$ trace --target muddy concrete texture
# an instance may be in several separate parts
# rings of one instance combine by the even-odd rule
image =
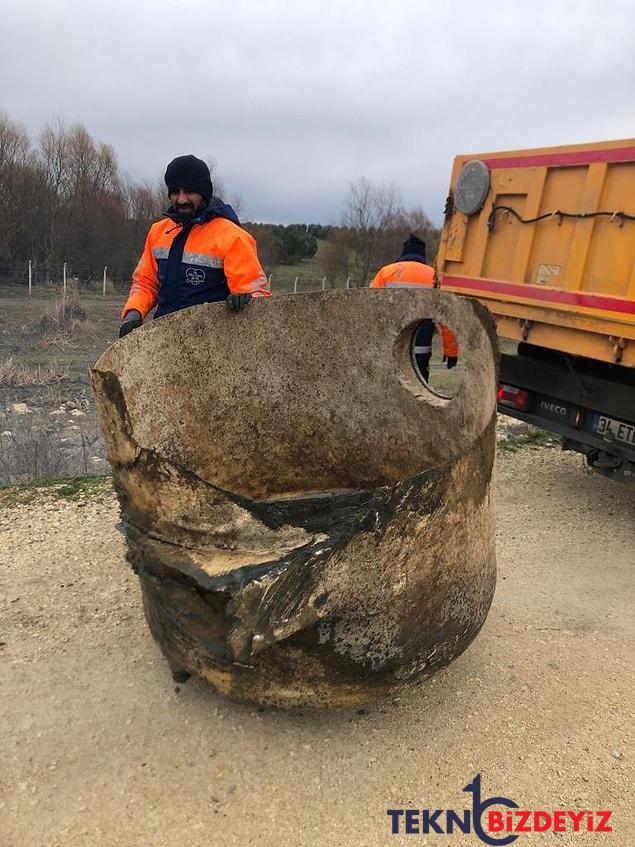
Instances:
[[[92,370],[97,409],[122,508],[130,561],[140,576],[147,620],[177,679],[194,672],[233,698],[283,706],[362,704],[435,672],[459,655],[479,632],[489,608],[495,584],[494,530],[489,489],[495,441],[496,344],[491,319],[478,303],[436,291],[389,291],[352,290],[255,301],[243,315],[231,315],[222,303],[197,307],[153,323],[110,348]],[[461,347],[463,381],[451,401],[434,395],[417,379],[410,356],[414,328],[427,317],[453,327]]]
[[[421,685],[360,712],[354,709],[299,713],[249,707],[229,701],[195,678],[177,686],[145,624],[136,577],[122,565],[126,542],[117,528],[118,504],[112,492],[73,504],[44,495],[30,503],[0,510],[0,844],[4,847],[249,847],[385,847],[389,845],[478,845],[475,835],[390,835],[387,808],[464,809],[469,798],[461,789],[481,772],[484,796],[505,795],[525,809],[613,809],[613,834],[521,835],[516,844],[608,845],[632,847],[635,822],[633,803],[633,640],[634,490],[585,471],[583,458],[548,447],[500,452],[495,473],[498,579],[493,605],[481,633],[461,657]]]

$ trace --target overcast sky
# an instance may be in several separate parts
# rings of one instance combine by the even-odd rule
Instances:
[[[191,152],[204,158],[214,157],[229,193],[241,195],[246,218],[275,222],[337,222],[348,183],[362,175],[378,183],[396,182],[408,207],[420,205],[439,223],[454,154],[601,140],[635,136],[635,2],[631,0],[445,0],[324,0],[308,3],[301,0],[101,0],[0,0],[0,106],[35,139],[43,123],[59,110],[69,122],[83,122],[92,136],[115,146],[121,168],[137,179],[157,179],[173,156]]]

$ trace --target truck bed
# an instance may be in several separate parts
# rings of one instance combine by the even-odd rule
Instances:
[[[591,144],[461,156],[455,159],[443,233],[437,261],[437,277],[441,287],[480,298],[495,315],[499,336],[595,360],[635,367],[635,139]],[[489,175],[489,188],[481,208],[469,214],[461,211],[459,176],[466,164],[480,161],[480,173]]]

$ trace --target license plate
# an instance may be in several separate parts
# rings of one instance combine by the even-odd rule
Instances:
[[[613,419],[596,413],[593,418],[593,422],[592,427],[594,432],[605,437],[628,444],[635,445],[635,425]]]

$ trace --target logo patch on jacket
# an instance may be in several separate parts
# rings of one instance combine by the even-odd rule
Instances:
[[[197,286],[205,281],[205,271],[199,268],[191,267],[187,267],[185,274],[185,279],[187,283],[193,286]]]

